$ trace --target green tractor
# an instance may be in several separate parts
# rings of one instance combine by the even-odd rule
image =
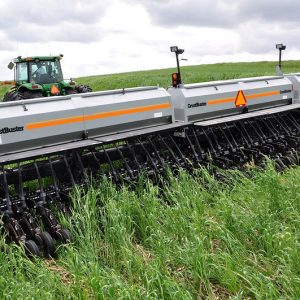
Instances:
[[[6,94],[3,99],[3,102],[44,97],[82,93],[91,92],[92,90],[89,86],[83,85],[78,85],[71,79],[67,81],[63,79],[60,61],[64,55],[60,55],[56,56],[50,56],[30,57],[22,58],[21,55],[8,64],[8,69],[14,69],[14,76],[15,80],[14,84]]]

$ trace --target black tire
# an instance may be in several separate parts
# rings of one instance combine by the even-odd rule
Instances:
[[[275,161],[275,167],[278,172],[281,172],[284,168],[285,170],[286,166],[280,158],[277,158]]]
[[[293,160],[295,165],[298,165],[299,164],[298,157],[296,154],[293,154]]]
[[[40,257],[41,257],[39,249],[36,243],[32,240],[26,240],[24,246],[26,255],[33,257],[33,256]]]
[[[286,156],[283,161],[286,166],[290,166],[294,164],[294,163],[293,159],[289,156]]]
[[[295,154],[290,154],[289,158],[291,163],[291,165],[297,165],[297,160],[295,156]]]
[[[52,237],[47,231],[45,231],[40,234],[43,242],[43,246],[44,254],[46,257],[53,257],[55,254],[55,249],[56,251],[54,239]]]
[[[8,92],[4,95],[3,100],[3,102],[13,101],[12,96],[14,92]]]
[[[74,88],[75,89],[71,88],[69,88],[65,90],[65,95],[79,94],[78,93],[78,91]]]
[[[62,228],[59,232],[59,234],[61,238],[61,242],[64,244],[72,243],[73,239],[73,238],[69,230],[63,229]]]
[[[41,91],[33,91],[29,90],[25,90],[21,92],[19,92],[23,95],[23,99],[29,99],[40,98],[44,97]]]
[[[92,92],[92,89],[87,85],[78,85],[80,86],[76,86],[75,89],[76,89],[78,93],[85,93]]]
[[[3,102],[7,102],[14,101],[23,100],[24,98],[23,94],[15,91],[11,91],[11,92],[6,93],[3,99]]]

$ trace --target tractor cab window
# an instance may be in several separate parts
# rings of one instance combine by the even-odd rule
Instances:
[[[16,69],[16,81],[19,82],[25,82],[23,81],[27,82],[28,80],[28,67],[26,62],[22,63],[18,63]]]
[[[46,84],[59,82],[63,80],[62,74],[59,61],[32,61],[34,62],[30,62],[30,66],[31,82],[33,82],[39,84]]]

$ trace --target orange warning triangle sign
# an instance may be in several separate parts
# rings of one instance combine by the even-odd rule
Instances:
[[[236,107],[245,107],[247,105],[247,101],[243,91],[241,90],[239,90],[236,98],[235,103]]]

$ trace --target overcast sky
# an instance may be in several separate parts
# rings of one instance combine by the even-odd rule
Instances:
[[[15,0],[7,1],[1,0],[0,5],[0,80],[11,79],[14,75],[6,68],[9,61],[18,55],[27,56],[34,55],[65,54],[62,61],[65,78],[140,70],[170,67],[175,65],[174,57],[169,51],[170,45],[177,45],[186,50],[183,57],[188,59],[183,65],[191,65],[220,62],[239,61],[276,60],[275,43],[280,42],[286,43],[288,47],[284,55],[284,59],[300,59],[300,0],[132,0],[25,0]]]

